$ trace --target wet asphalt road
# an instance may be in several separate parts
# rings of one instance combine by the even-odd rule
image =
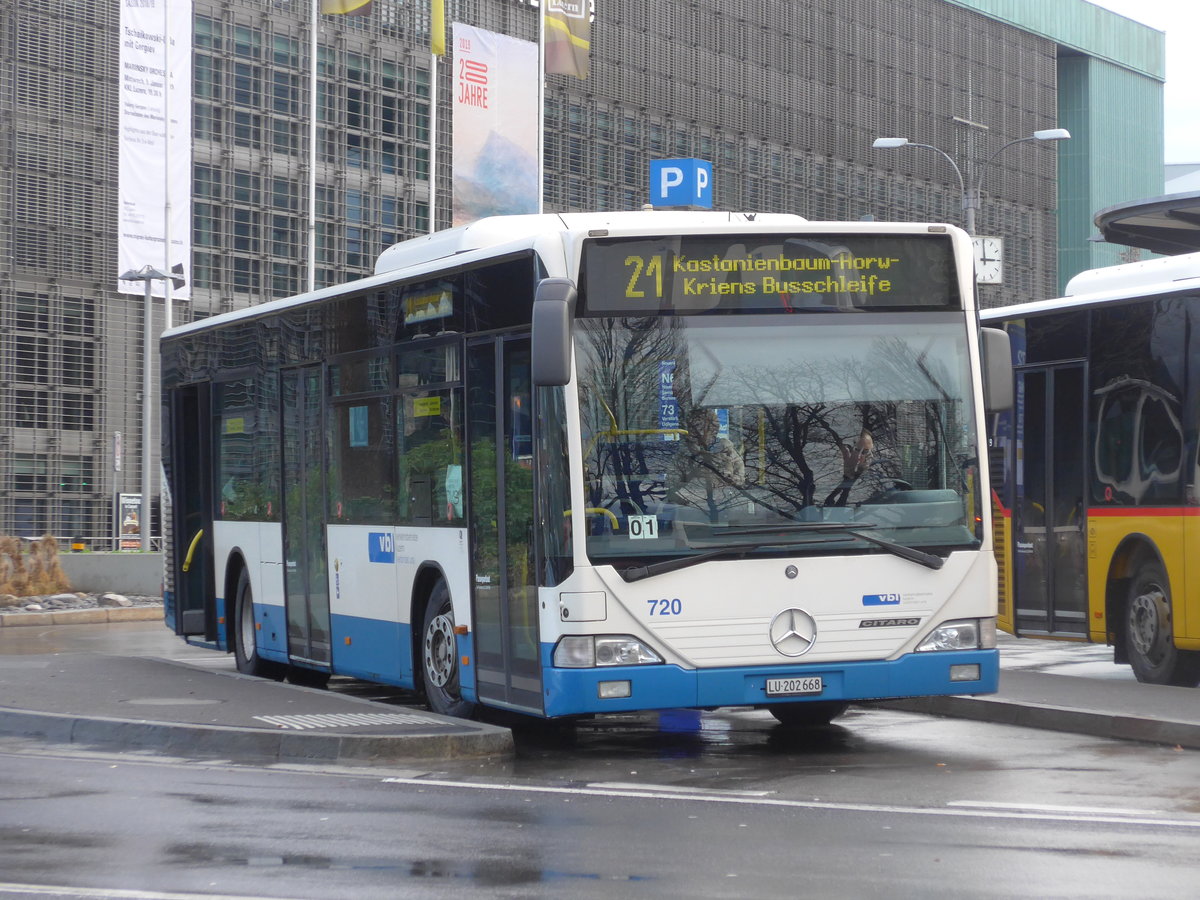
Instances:
[[[492,897],[633,896],[672,897],[965,897],[1181,897],[1194,892],[1194,848],[1200,845],[1200,753],[862,707],[815,734],[791,734],[763,713],[746,710],[613,717],[566,728],[519,728],[516,758],[380,772],[241,767],[129,754],[91,754],[14,740],[0,741],[0,882],[116,889],[160,897],[164,891],[271,897],[418,897],[455,894]],[[230,665],[229,658],[185,647],[154,622],[106,626],[61,626],[22,636],[19,649],[1,635],[0,653],[109,652],[183,659],[209,668]],[[402,704],[412,697],[343,681],[336,688]],[[21,896],[20,889],[0,885],[0,897]]]

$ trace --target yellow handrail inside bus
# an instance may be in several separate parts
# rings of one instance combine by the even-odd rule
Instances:
[[[593,507],[584,509],[585,513],[590,514],[601,514],[607,516],[610,521],[611,526],[614,533],[619,530],[619,522],[617,517],[612,511],[605,508]],[[572,515],[572,510],[567,510],[563,513],[566,517]]]
[[[192,540],[182,566],[182,572],[187,573],[191,565],[195,551],[204,533],[203,528],[196,533]]]
[[[614,429],[595,433],[592,437],[585,454],[585,458],[590,456],[596,445],[602,438],[617,438],[627,436],[661,436],[672,435],[678,438],[688,435],[687,429],[671,428],[659,428],[657,429]]]

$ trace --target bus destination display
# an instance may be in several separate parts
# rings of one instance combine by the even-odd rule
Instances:
[[[746,313],[888,309],[961,309],[950,236],[940,235],[844,235],[678,236],[625,239],[595,239],[585,244],[581,277],[583,315],[614,315]]]

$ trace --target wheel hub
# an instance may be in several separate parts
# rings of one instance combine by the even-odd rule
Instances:
[[[1164,592],[1159,588],[1153,587],[1131,600],[1130,625],[1130,633],[1137,651],[1149,660],[1157,662],[1163,655],[1165,637],[1170,634],[1169,621],[1170,610]]]
[[[455,670],[455,656],[456,648],[452,622],[447,615],[442,614],[433,618],[427,628],[424,641],[424,660],[426,677],[434,686],[443,687],[453,678]]]

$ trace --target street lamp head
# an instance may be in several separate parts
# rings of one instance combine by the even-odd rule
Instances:
[[[872,147],[875,149],[892,149],[901,147],[910,143],[909,139],[905,138],[889,137],[881,137],[874,140]]]
[[[171,278],[171,276],[150,265],[146,265],[139,269],[135,270],[131,269],[120,275],[118,279],[123,281],[142,280],[150,281],[151,280]]]
[[[1035,131],[1032,136],[1037,140],[1042,141],[1059,141],[1069,139],[1071,136],[1068,130],[1064,128],[1053,128]]]

